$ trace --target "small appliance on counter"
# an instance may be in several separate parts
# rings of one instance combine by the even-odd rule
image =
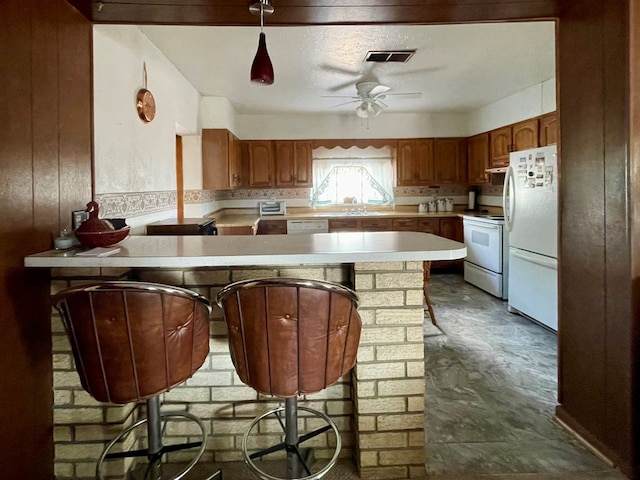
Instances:
[[[172,218],[148,224],[146,228],[147,235],[218,235],[215,219],[207,218],[186,218],[180,219]]]
[[[259,201],[259,216],[280,215],[286,215],[286,202],[283,200],[273,200],[269,201]]]

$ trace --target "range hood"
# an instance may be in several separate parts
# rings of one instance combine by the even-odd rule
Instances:
[[[503,166],[505,167],[501,167],[489,168],[485,169],[485,172],[494,174],[497,173],[506,173],[508,166]]]

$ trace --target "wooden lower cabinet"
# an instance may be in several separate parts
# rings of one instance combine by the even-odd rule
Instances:
[[[240,226],[217,226],[218,235],[255,235],[257,232],[257,225],[244,225]]]
[[[390,231],[392,224],[391,219],[387,218],[362,218],[361,221],[361,231]]]
[[[287,225],[286,220],[260,220],[258,226],[258,235],[281,234],[287,234]]]
[[[329,232],[356,231],[362,231],[361,223],[359,218],[341,218],[337,219],[329,219],[328,224]]]
[[[463,243],[464,242],[462,218],[458,217],[446,217],[439,219],[439,235],[443,237]],[[431,269],[449,269],[457,271],[463,271],[464,262],[463,258],[458,260],[436,261],[432,261]]]
[[[439,236],[440,227],[439,226],[440,219],[436,218],[417,218],[417,231],[427,233],[431,233]]]
[[[410,218],[395,218],[391,220],[391,231],[417,231],[417,219],[409,217]]]

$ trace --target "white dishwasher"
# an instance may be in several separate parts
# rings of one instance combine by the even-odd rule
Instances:
[[[287,234],[303,234],[324,233],[328,233],[328,219],[308,219],[306,220],[287,220]]]

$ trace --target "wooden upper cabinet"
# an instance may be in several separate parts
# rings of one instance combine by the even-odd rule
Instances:
[[[301,141],[279,140],[274,142],[275,161],[276,179],[275,178],[276,187],[312,187],[312,152],[311,141]]]
[[[539,118],[539,146],[557,145],[559,142],[559,126],[558,117],[556,111],[548,114],[544,115]]]
[[[292,187],[294,184],[294,148],[293,141],[283,140],[274,141],[274,147],[276,171],[276,187]]]
[[[422,185],[428,185],[434,183],[434,143],[433,139],[408,139],[398,141],[397,156],[397,184],[401,186]]]
[[[246,180],[245,173],[246,168],[244,167],[242,154],[240,146],[240,142],[238,138],[230,132],[229,143],[229,154],[228,158],[229,170],[229,180],[231,188],[239,188],[245,185]]]
[[[436,184],[458,184],[467,182],[467,163],[466,138],[436,138],[434,142],[434,175]]]
[[[415,141],[415,169],[417,184],[420,185],[426,185],[434,183],[434,139],[419,139]]]
[[[489,133],[485,133],[476,135],[467,139],[468,178],[468,184],[472,185],[489,184],[489,175],[486,171],[490,164],[489,159]]]
[[[221,190],[242,187],[242,168],[240,152],[237,138],[229,131],[225,129],[202,129],[202,156],[203,178],[203,188],[207,190]]]
[[[415,141],[411,140],[399,140],[396,156],[397,166],[397,185],[413,185],[414,177],[414,159]]]
[[[518,151],[538,147],[538,119],[534,118],[512,125],[512,151]]]
[[[509,157],[511,152],[534,148],[538,147],[538,119],[534,118],[521,122],[494,130],[490,132],[490,168],[505,167],[509,165]]]
[[[272,142],[268,140],[254,140],[246,142],[247,148],[247,155],[249,176],[248,187],[272,187],[274,183],[273,175],[274,167]]]
[[[312,179],[312,145],[311,141],[294,141],[294,186],[299,187],[312,187],[313,184]]]
[[[489,133],[490,137],[490,167],[495,168],[508,166],[512,143],[512,130],[511,125],[493,130]]]

